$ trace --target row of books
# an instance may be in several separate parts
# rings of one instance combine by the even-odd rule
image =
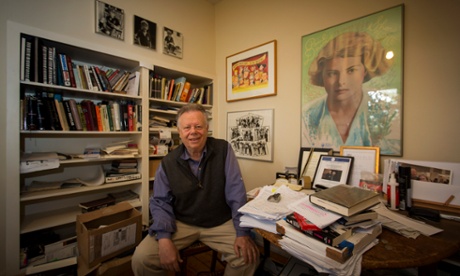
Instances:
[[[42,39],[36,37],[25,35],[21,35],[21,68],[20,77],[21,81],[31,81],[43,83],[96,91],[116,92],[135,96],[139,96],[139,82],[140,74],[138,71],[130,72],[121,69],[109,68],[102,66],[97,66],[76,61],[69,55],[60,51]]]
[[[82,100],[79,102],[72,98],[64,99],[61,94],[48,92],[37,92],[37,93],[26,95],[20,100],[21,108],[21,130],[47,130],[80,131],[134,131],[141,130],[141,111],[142,113],[141,105],[138,105],[131,101],[107,101],[95,102],[91,100]]]
[[[150,98],[166,100],[179,102],[183,102],[205,104],[212,104],[212,85],[205,86],[192,88],[190,83],[185,77],[173,78],[169,78],[157,76],[152,76],[150,80]]]

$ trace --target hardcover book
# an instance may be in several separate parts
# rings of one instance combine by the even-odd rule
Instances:
[[[109,196],[107,196],[107,197],[90,201],[81,203],[79,205],[82,209],[82,213],[84,213],[96,210],[110,206],[115,204],[115,200],[113,197]]]
[[[340,184],[327,189],[322,190],[309,196],[311,203],[316,205],[332,212],[337,213],[343,216],[351,216],[367,209],[379,203],[379,196],[377,193],[357,187]]]
[[[366,210],[364,211],[351,216],[345,216],[339,219],[337,222],[344,225],[351,225],[365,221],[378,219],[378,215],[375,211],[371,210]]]
[[[141,174],[139,173],[130,173],[120,174],[108,172],[106,175],[105,179],[105,183],[110,183],[121,182],[125,181],[141,179]]]
[[[309,236],[328,245],[332,246],[336,246],[343,241],[348,238],[352,235],[352,228],[346,228],[338,223],[334,223],[322,229],[314,230],[303,230],[300,224],[293,221],[287,216],[285,220],[296,229]]]
[[[306,218],[295,212],[294,213],[287,215],[285,219],[288,223],[292,225],[296,228],[305,231],[311,230],[314,231],[318,231],[322,229],[320,228],[308,220]]]

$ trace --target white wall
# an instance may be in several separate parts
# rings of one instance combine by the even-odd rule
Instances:
[[[460,99],[459,87],[460,59],[460,38],[458,34],[460,2],[455,0],[411,0],[405,1],[395,0],[379,1],[357,0],[350,1],[336,0],[321,1],[313,0],[224,0],[216,5],[216,61],[217,75],[220,81],[217,89],[221,96],[218,100],[218,115],[221,119],[218,128],[218,135],[225,138],[226,128],[225,120],[227,112],[269,108],[275,108],[274,139],[275,146],[273,163],[262,162],[245,159],[239,159],[247,189],[269,184],[274,180],[275,172],[283,170],[285,166],[296,166],[300,147],[301,37],[347,21],[405,3],[404,54],[403,158],[413,160],[424,160],[454,162],[460,162],[460,130],[459,126],[460,112],[458,106]],[[226,57],[274,39],[278,42],[277,58],[278,64],[277,68],[278,94],[275,96],[227,103],[225,97],[225,65]]]

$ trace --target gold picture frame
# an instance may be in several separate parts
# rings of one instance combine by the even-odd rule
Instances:
[[[227,102],[277,95],[276,77],[276,49],[277,41],[273,40],[268,42],[243,51],[227,57],[226,62],[226,98]]]
[[[354,156],[354,162],[352,172],[350,176],[349,184],[353,186],[359,186],[360,181],[362,172],[369,172],[377,175],[379,171],[380,147],[362,146],[340,146],[340,155],[345,156]]]

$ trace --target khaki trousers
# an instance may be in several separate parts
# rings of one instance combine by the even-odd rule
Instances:
[[[176,221],[177,228],[177,232],[173,234],[171,238],[178,250],[182,249],[190,245],[198,239],[202,242],[222,254],[224,259],[227,263],[224,275],[229,276],[253,275],[258,267],[259,260],[253,264],[244,264],[244,259],[236,257],[233,247],[236,235],[232,220],[230,220],[219,226],[211,228],[204,228],[189,225]],[[161,269],[158,252],[158,243],[154,236],[147,235],[137,247],[132,257],[132,267],[134,274],[138,276],[144,275],[166,275],[166,272]]]

